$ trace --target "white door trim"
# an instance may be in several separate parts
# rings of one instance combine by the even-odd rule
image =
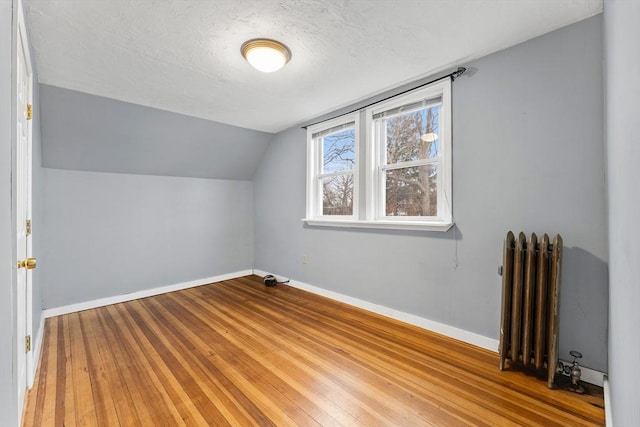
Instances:
[[[26,302],[26,334],[32,338],[32,349],[27,354],[27,388],[30,389],[33,384],[35,377],[33,354],[33,292],[32,271],[28,270],[27,275]],[[24,11],[22,7],[22,0],[19,0],[19,16],[18,21],[20,37],[22,38],[25,48],[24,54],[26,59],[29,78],[28,99],[28,103],[33,106],[33,73],[28,35],[24,19]],[[29,166],[27,177],[28,194],[27,195],[27,216],[31,221],[33,216],[33,136],[32,121],[29,121],[29,147],[27,157],[27,162]],[[32,224],[32,231],[27,240],[27,251],[28,257],[33,257],[33,252],[32,242],[33,236],[33,222]]]
[[[14,51],[12,55],[13,69],[12,85],[13,89],[13,126],[12,193],[12,212],[14,220],[16,241],[15,243],[16,263],[32,256],[31,236],[26,231],[26,220],[31,219],[32,197],[32,123],[26,116],[27,104],[33,104],[33,72],[24,15],[23,0],[16,0],[14,4]],[[32,316],[32,272],[25,268],[16,270],[14,298],[15,309],[14,326],[14,385],[17,395],[17,406],[18,420],[21,424],[26,390],[32,385],[34,377],[33,351],[26,351],[25,336],[32,336],[33,323]]]

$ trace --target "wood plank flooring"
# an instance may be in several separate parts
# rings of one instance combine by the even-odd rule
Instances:
[[[256,275],[47,319],[41,359],[34,387],[27,396],[24,426],[289,426],[490,426],[531,425],[554,426],[605,425],[601,400],[592,401],[565,391],[546,389],[546,383],[519,372],[499,372],[497,354],[284,285],[267,288]]]

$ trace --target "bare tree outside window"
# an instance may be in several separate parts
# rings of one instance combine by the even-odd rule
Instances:
[[[323,179],[323,215],[352,215],[353,211],[353,175],[340,175]]]
[[[323,162],[322,175],[322,209],[323,215],[353,215],[355,152],[355,129],[352,128],[324,137],[322,141],[322,156]]]
[[[419,110],[385,119],[386,127],[385,206],[384,212],[388,216],[437,216],[437,181],[438,167],[437,158],[439,154],[438,139],[438,127],[439,105],[433,105]]]

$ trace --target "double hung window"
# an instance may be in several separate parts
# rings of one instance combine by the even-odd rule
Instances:
[[[310,131],[308,149],[308,168],[313,171],[313,175],[308,177],[308,187],[307,212],[314,218],[333,218],[354,219],[358,217],[358,183],[357,166],[358,126],[359,120],[357,115],[350,115],[324,123],[322,127]]]
[[[313,225],[434,230],[446,230],[452,225],[451,184],[451,83],[445,80],[388,100],[361,111],[310,127],[308,131],[307,216],[305,220]],[[359,199],[363,205],[358,209]]]

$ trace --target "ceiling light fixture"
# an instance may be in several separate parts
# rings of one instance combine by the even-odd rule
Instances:
[[[273,72],[278,70],[291,60],[291,51],[283,44],[277,41],[268,39],[253,39],[244,43],[241,47],[242,56],[255,68],[263,72]]]
[[[438,135],[432,132],[430,132],[422,135],[421,135],[420,139],[425,142],[430,143],[434,142],[438,139]]]

